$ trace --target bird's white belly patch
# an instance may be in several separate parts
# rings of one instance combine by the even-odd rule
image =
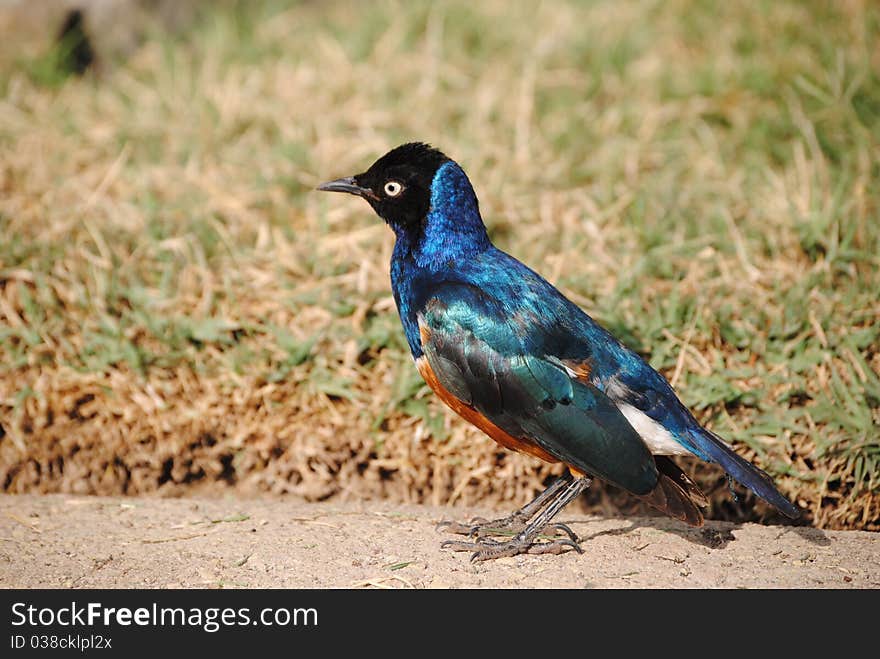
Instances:
[[[630,424],[643,439],[653,455],[690,455],[691,453],[688,449],[673,438],[670,432],[661,425],[633,406],[625,403],[618,403],[618,408]]]

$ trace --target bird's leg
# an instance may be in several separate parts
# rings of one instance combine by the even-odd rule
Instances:
[[[483,518],[474,518],[467,524],[446,520],[440,522],[437,526],[437,530],[479,538],[494,535],[512,535],[511,530],[520,530],[533,516],[547,505],[549,501],[559,493],[573,478],[569,471],[562,476],[558,477],[549,486],[523,507],[506,517],[490,521]],[[577,540],[575,535],[565,524],[557,524],[552,527],[567,534],[573,540]]]
[[[553,553],[558,554],[570,548],[583,553],[575,537],[539,542],[540,533],[558,512],[590,486],[591,479],[585,476],[568,482],[563,489],[554,496],[552,500],[527,526],[509,541],[501,542],[486,539],[473,543],[450,541],[444,542],[440,547],[461,551],[470,551],[475,550],[471,557],[472,562],[481,561],[530,553],[535,554]]]

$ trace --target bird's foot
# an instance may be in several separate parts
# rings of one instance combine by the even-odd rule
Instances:
[[[475,542],[453,541],[446,541],[441,544],[441,548],[456,551],[472,551],[471,562],[479,562],[526,554],[562,554],[572,549],[580,553],[584,553],[576,538],[564,538],[542,541],[536,536],[529,537],[518,535],[509,541],[501,542],[486,538],[479,539]]]
[[[567,525],[560,523],[551,523],[552,518],[566,505],[584,491],[590,485],[590,478],[584,475],[574,480],[570,474],[556,480],[530,503],[508,517],[488,522],[480,519],[473,520],[469,526],[453,522],[442,522],[437,528],[473,537],[473,542],[457,541],[445,541],[440,547],[457,551],[472,551],[471,561],[476,562],[525,554],[560,554],[570,549],[583,553],[577,536]],[[509,540],[503,541],[494,539],[488,536],[508,536]]]
[[[478,540],[494,536],[511,536],[515,535],[523,530],[528,520],[523,514],[515,513],[507,517],[489,521],[483,518],[474,518],[467,524],[446,520],[440,522],[436,527],[438,531],[467,536]],[[572,541],[577,542],[578,536],[564,523],[552,523],[543,527],[540,532],[543,533],[550,529],[554,529],[554,536],[561,532],[569,537]]]

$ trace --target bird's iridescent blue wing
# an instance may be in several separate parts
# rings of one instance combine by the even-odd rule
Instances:
[[[463,283],[444,283],[432,286],[418,314],[424,364],[419,366],[445,390],[441,394],[474,411],[505,432],[516,442],[536,446],[555,458],[582,472],[597,476],[639,495],[650,493],[658,483],[658,472],[654,458],[643,441],[612,401],[596,387],[572,375],[553,355],[535,354],[524,348],[523,335],[535,329],[530,323],[510,315],[484,290]]]

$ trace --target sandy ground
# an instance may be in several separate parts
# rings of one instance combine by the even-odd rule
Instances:
[[[4,495],[0,497],[0,583],[1,587],[146,588],[278,587],[293,588],[411,587],[425,588],[880,588],[880,534],[855,531],[824,531],[803,527],[777,527],[710,522],[702,529],[691,529],[665,518],[603,518],[566,510],[560,517],[581,537],[584,553],[508,558],[472,565],[468,554],[440,549],[440,542],[448,537],[434,528],[440,519],[461,519],[480,514],[498,516],[498,511],[451,509],[377,502],[316,504],[290,500],[102,498],[64,496]]]

